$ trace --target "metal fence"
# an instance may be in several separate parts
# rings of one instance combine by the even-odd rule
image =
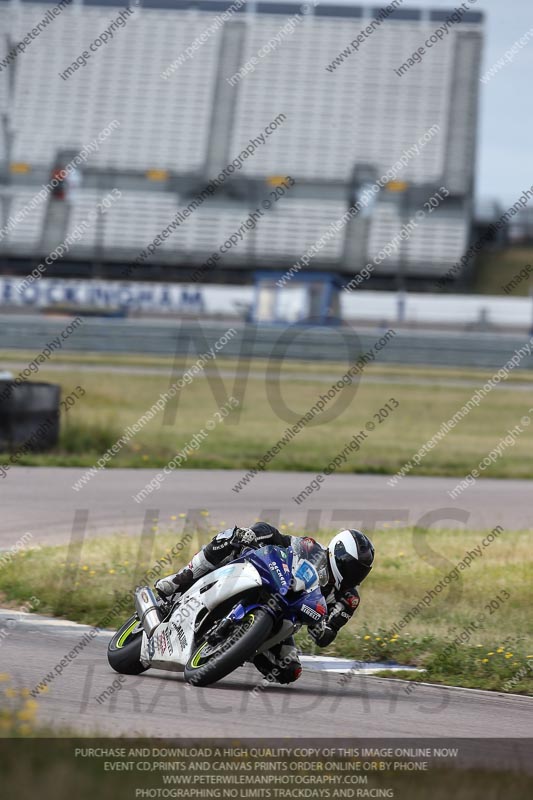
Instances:
[[[380,346],[379,341],[386,336],[387,328],[357,329],[347,325],[339,327],[257,325],[231,322],[110,319],[85,317],[83,324],[62,345],[61,352],[132,353],[167,356],[205,353],[232,326],[238,331],[223,348],[223,357],[248,357],[353,363],[362,352],[376,351],[376,362],[392,364],[485,368],[496,369],[504,365],[514,352],[526,344],[530,338],[508,334],[480,333],[458,333],[398,331]],[[37,353],[65,327],[65,319],[15,315],[0,317],[0,349],[23,349]],[[533,369],[533,356],[525,356],[519,364],[518,369]]]

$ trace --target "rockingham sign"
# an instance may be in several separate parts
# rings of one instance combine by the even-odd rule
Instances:
[[[24,308],[49,308],[58,307],[81,308],[99,308],[105,310],[142,310],[163,313],[173,311],[179,312],[202,313],[206,311],[206,301],[203,290],[196,286],[172,284],[88,280],[44,279],[26,286],[18,277],[0,277],[0,305],[16,306]]]

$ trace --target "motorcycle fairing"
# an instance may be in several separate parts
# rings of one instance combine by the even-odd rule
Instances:
[[[197,580],[189,590],[185,592],[173,610],[169,619],[161,623],[149,639],[144,631],[142,641],[140,659],[143,664],[163,669],[182,671],[192,653],[197,625],[208,612],[213,610],[232,597],[237,596],[241,597],[248,590],[262,586],[262,579],[252,563],[235,561],[208,574]]]

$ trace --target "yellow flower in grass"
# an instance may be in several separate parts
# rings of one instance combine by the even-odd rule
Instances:
[[[513,655],[512,653],[508,652],[507,654],[506,652],[505,658],[508,659],[512,657]]]
[[[82,567],[82,571],[88,571],[89,569],[90,568],[86,565],[83,565]]]
[[[502,647],[498,648],[496,652],[498,653],[502,653],[504,652],[504,648],[500,648]]]
[[[529,655],[525,657],[528,659],[533,659],[533,655]]]
[[[376,642],[377,641],[381,641],[381,637],[375,637]]]
[[[394,637],[390,639],[389,642],[394,643],[396,641]]]
[[[32,721],[35,715],[35,711],[28,709],[23,709],[17,713],[17,719],[26,722]]]
[[[107,572],[109,572],[109,574],[115,574],[116,572],[116,570],[115,569],[111,569]]]
[[[186,514],[184,513],[180,513],[179,516],[181,518],[185,518],[186,516]]]
[[[490,656],[494,655],[494,652],[492,651],[490,652],[488,652],[487,655]]]
[[[489,661],[489,659],[488,658],[484,658],[483,660],[482,658],[482,663],[488,663]]]
[[[96,573],[96,571],[95,570],[91,570],[89,573],[90,578],[91,577],[95,575]]]
[[[369,635],[365,635],[364,638],[364,640],[370,640],[372,637]]]

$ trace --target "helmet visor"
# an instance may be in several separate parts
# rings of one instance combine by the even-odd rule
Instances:
[[[337,564],[342,577],[342,587],[349,588],[360,585],[370,572],[372,567],[363,564],[349,555],[337,557]]]

